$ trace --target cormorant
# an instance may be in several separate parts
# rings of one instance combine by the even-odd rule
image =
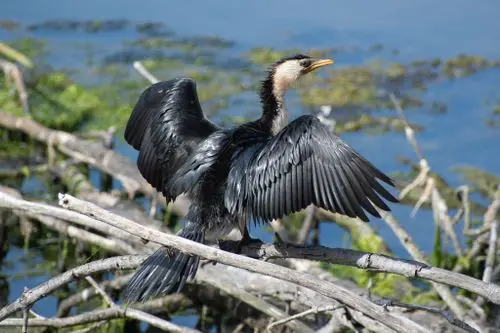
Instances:
[[[315,116],[303,115],[288,124],[284,101],[285,91],[303,75],[323,66],[334,63],[329,59],[317,59],[304,55],[295,55],[280,60],[273,65],[261,86],[260,97],[263,110],[260,118],[236,127],[224,129],[211,122],[204,115],[198,99],[195,80],[183,77],[155,83],[142,92],[133,110],[125,130],[125,140],[139,152],[137,165],[144,178],[170,201],[182,194],[187,194],[192,203],[185,218],[186,223],[179,236],[201,243],[210,236],[219,240],[237,226],[242,234],[241,245],[254,240],[248,234],[247,224],[250,218],[264,223],[301,210],[311,204],[335,212],[369,221],[365,211],[380,218],[375,206],[386,211],[391,210],[379,196],[393,202],[398,200],[378,183],[377,179],[394,186],[392,180],[335,135]],[[143,301],[152,296],[174,292],[182,289],[188,277],[193,278],[198,270],[199,258],[165,247],[161,247],[144,261],[130,280],[124,292],[127,301]]]

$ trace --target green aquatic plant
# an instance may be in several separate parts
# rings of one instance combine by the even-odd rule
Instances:
[[[46,56],[48,52],[48,43],[42,39],[30,38],[23,38],[14,40],[9,43],[10,47],[16,50],[25,56],[31,59],[32,63],[34,60],[35,62],[44,56]]]

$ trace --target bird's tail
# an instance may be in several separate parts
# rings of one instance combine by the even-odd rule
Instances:
[[[200,257],[187,254],[162,246],[142,263],[129,281],[124,291],[124,297],[126,301],[131,302],[144,301],[152,297],[162,294],[168,294],[180,291],[186,283],[187,278],[194,278],[197,271]],[[202,232],[183,229],[178,236],[201,243],[204,243],[204,233]]]

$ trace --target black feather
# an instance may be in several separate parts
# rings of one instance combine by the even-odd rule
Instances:
[[[390,201],[398,200],[378,183],[376,178],[392,185],[392,180],[380,171],[335,135],[315,117],[307,115],[297,118],[275,136],[270,138],[265,138],[243,150],[238,156],[234,157],[231,168],[245,166],[245,177],[228,177],[227,189],[241,187],[247,189],[239,194],[245,197],[229,200],[227,198],[236,192],[225,190],[226,201],[238,202],[237,206],[225,206],[229,211],[235,212],[241,209],[256,217],[269,221],[305,208],[311,204],[352,217],[357,217],[365,221],[369,220],[365,210],[373,216],[380,217],[373,205],[385,210],[390,209],[375,193]],[[244,153],[247,148],[254,157],[249,157]],[[246,202],[252,202],[251,206],[244,206]]]

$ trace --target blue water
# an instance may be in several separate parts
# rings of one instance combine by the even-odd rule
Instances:
[[[459,0],[430,1],[426,0],[404,2],[391,0],[373,2],[361,1],[331,1],[323,0],[311,2],[294,0],[278,1],[176,1],[150,0],[146,1],[112,0],[105,1],[89,0],[81,2],[58,0],[33,1],[19,0],[1,0],[0,5],[0,19],[10,19],[26,24],[52,19],[127,19],[133,21],[156,21],[164,23],[179,35],[217,35],[235,42],[232,52],[236,55],[253,47],[298,48],[304,49],[338,47],[367,50],[370,45],[381,44],[388,51],[385,58],[403,62],[421,58],[448,57],[463,53],[481,55],[494,59],[500,59],[500,2],[491,0],[478,2]],[[451,167],[459,164],[476,166],[493,173],[500,174],[500,132],[484,124],[492,109],[486,102],[500,100],[500,71],[490,70],[463,79],[432,84],[424,96],[446,103],[449,110],[444,114],[437,114],[424,109],[407,113],[410,121],[425,127],[425,131],[418,135],[418,140],[433,170],[441,174],[454,186],[460,185],[460,177],[450,172]],[[344,139],[388,174],[402,169],[396,160],[396,156],[415,157],[402,133],[392,133],[374,136],[367,134],[353,133],[344,135]],[[103,54],[119,48],[120,43],[131,36],[133,32],[112,32],[99,34],[36,32],[35,36],[48,39],[54,47],[64,51],[50,59],[57,65],[80,67],[78,53],[67,46],[75,42],[99,44]],[[427,252],[431,249],[434,226],[431,214],[421,210],[414,219],[409,217],[410,207],[394,206],[394,214],[407,229],[420,247]],[[327,246],[341,246],[344,242],[344,233],[335,225],[323,224],[320,241]],[[382,221],[372,220],[372,224],[388,242],[395,254],[406,257],[406,253],[398,241]],[[343,53],[336,59],[339,67],[371,61],[373,55],[368,52]],[[11,299],[18,297],[25,286],[32,287],[41,281],[27,278],[15,281],[11,286]],[[35,310],[46,315],[53,313],[54,305],[50,300],[36,304]],[[8,32],[0,29],[0,40],[8,40],[26,36],[26,32]],[[132,158],[134,154],[128,146],[118,148]],[[259,230],[258,235],[268,240],[270,236]],[[289,109],[299,108],[292,100]],[[400,50],[397,55],[390,53],[394,49]],[[16,254],[12,252],[8,258],[13,260]]]

